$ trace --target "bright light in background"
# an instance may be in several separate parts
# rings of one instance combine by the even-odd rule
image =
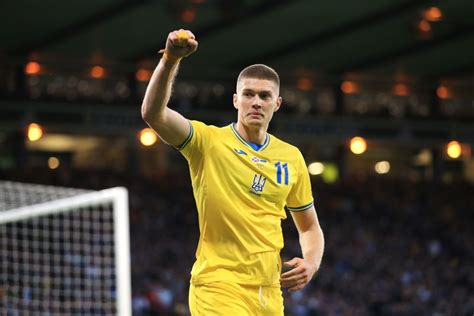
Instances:
[[[385,174],[389,173],[391,167],[389,162],[387,161],[380,161],[375,164],[375,169],[376,173],[381,174]]]
[[[26,65],[24,70],[26,74],[30,75],[34,75],[39,73],[41,69],[41,65],[37,62],[28,62]]]
[[[312,88],[313,90],[314,82],[309,78],[299,78],[297,82],[297,87],[299,90],[306,91],[310,91]]]
[[[423,17],[427,20],[431,22],[436,22],[441,20],[443,16],[443,14],[441,10],[437,7],[434,6],[427,9],[423,12]]]
[[[323,163],[319,162],[313,162],[308,165],[308,170],[311,175],[318,175],[322,174],[325,168]]]
[[[421,32],[426,33],[432,32],[431,31],[432,29],[430,23],[426,20],[422,19],[418,24],[418,28]]]
[[[325,163],[324,166],[324,170],[321,176],[324,182],[325,181],[327,183],[333,183],[337,181],[339,177],[339,170],[336,164],[332,163]]]
[[[101,66],[95,66],[91,68],[90,75],[94,78],[102,78],[105,74],[105,69]]]
[[[139,136],[141,144],[145,146],[150,146],[156,143],[157,141],[157,136],[151,128],[145,128],[140,131]]]
[[[55,170],[53,169],[57,169],[60,165],[60,162],[58,158],[56,157],[49,157],[48,162],[48,166],[49,168]]]
[[[33,142],[39,140],[43,135],[43,130],[41,126],[39,124],[35,123],[31,123],[28,125],[27,132],[27,136],[29,141]]]
[[[355,154],[361,154],[365,152],[367,148],[367,144],[364,138],[360,137],[357,136],[357,137],[352,138],[350,142],[350,150]]]
[[[137,69],[136,75],[136,79],[141,82],[144,82],[149,81],[152,75],[152,72],[149,70],[142,68],[138,70]]]
[[[189,8],[182,11],[181,16],[182,21],[186,23],[192,23],[196,18],[196,9],[192,8]]]
[[[447,153],[450,158],[455,159],[459,158],[461,156],[462,150],[461,145],[458,141],[454,140],[450,142],[449,142],[447,146]]]
[[[402,83],[397,83],[393,88],[393,93],[398,96],[406,96],[410,93],[409,92],[408,86]]]
[[[443,99],[447,99],[449,96],[449,90],[446,86],[442,85],[441,85],[437,88],[436,93],[438,97],[438,98]]]
[[[348,81],[344,81],[343,83],[342,81],[341,88],[340,86],[342,92],[346,94],[352,94],[357,92],[358,91],[358,87],[357,86],[354,82]]]
[[[428,166],[432,164],[432,160],[433,160],[432,154],[430,150],[425,148],[426,149],[423,149],[414,157],[414,161],[415,165],[420,166]]]

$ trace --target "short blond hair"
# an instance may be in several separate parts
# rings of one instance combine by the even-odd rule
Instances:
[[[255,64],[247,67],[242,70],[239,75],[237,79],[237,91],[240,81],[244,78],[251,78],[267,80],[274,82],[279,90],[280,85],[280,81],[278,73],[272,68],[266,65],[262,64]]]

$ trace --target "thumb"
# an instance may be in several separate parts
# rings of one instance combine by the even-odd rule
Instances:
[[[285,265],[289,267],[294,267],[296,266],[298,262],[298,258],[294,258],[288,261],[284,262],[284,266]]]

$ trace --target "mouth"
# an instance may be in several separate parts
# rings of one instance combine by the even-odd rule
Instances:
[[[249,113],[248,116],[251,116],[253,118],[262,118],[263,116],[263,114],[256,112],[251,112],[253,113]]]

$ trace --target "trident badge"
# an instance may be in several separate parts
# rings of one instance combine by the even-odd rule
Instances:
[[[266,182],[266,178],[263,175],[257,174],[254,175],[253,183],[251,188],[253,193],[260,194],[263,190],[264,186]]]

